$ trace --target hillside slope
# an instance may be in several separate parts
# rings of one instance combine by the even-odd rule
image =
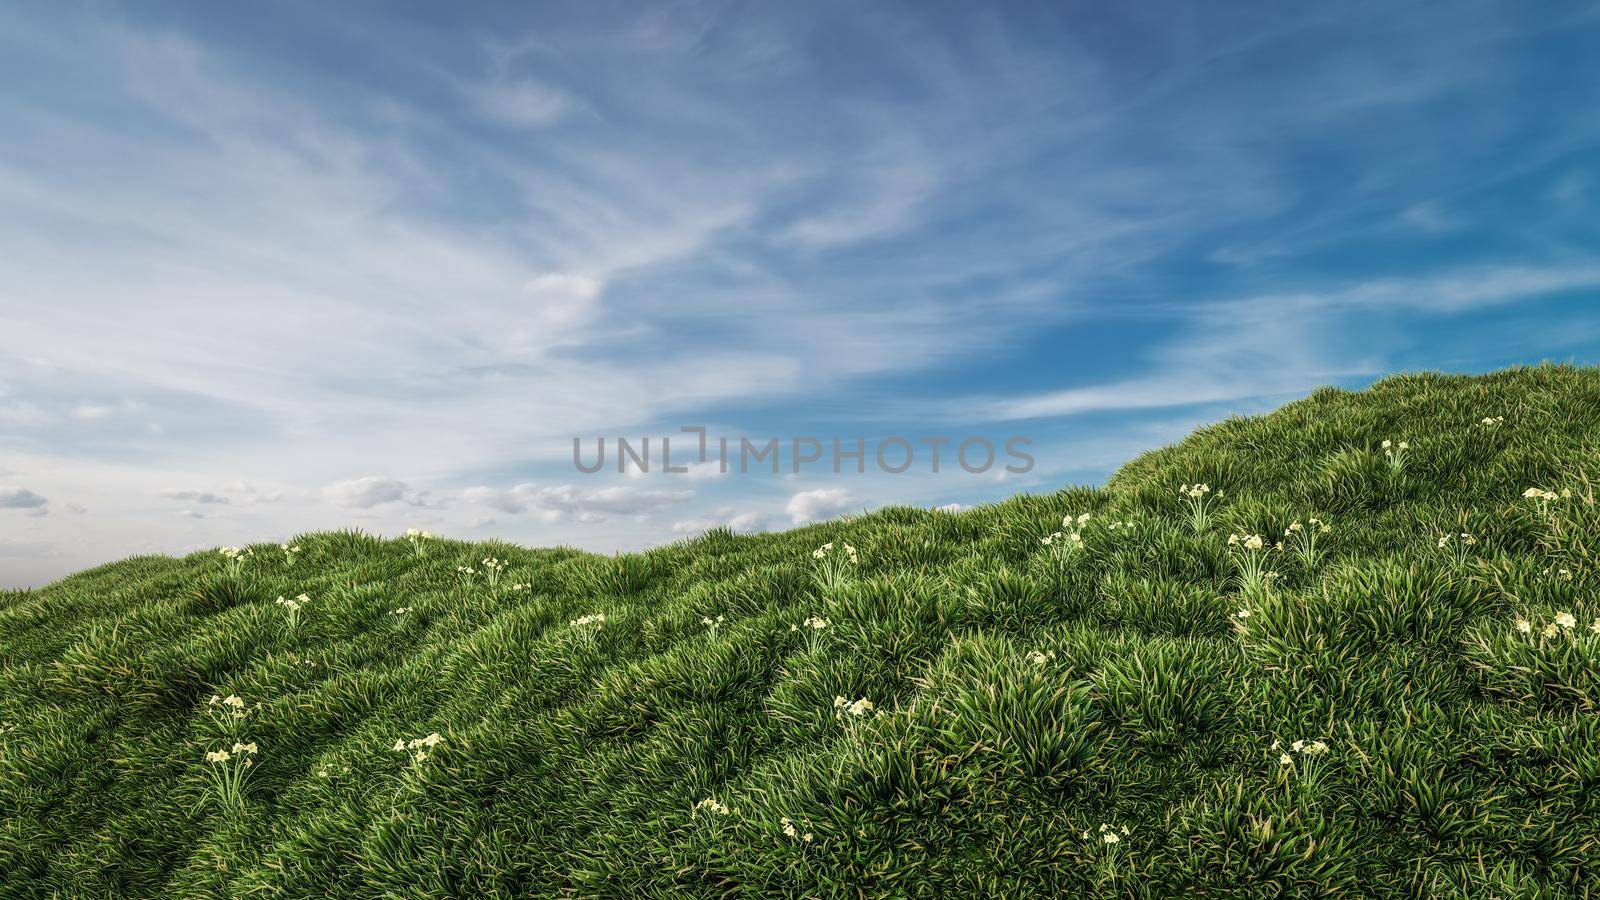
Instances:
[[[1478,377],[1396,376],[1358,394],[1326,389],[1264,417],[1229,420],[1127,464],[1104,489],[1072,489],[953,514],[898,508],[773,535],[718,534],[620,558],[503,545],[313,533],[231,563],[219,553],[132,559],[0,599],[0,875],[7,895],[195,897],[684,896],[1586,896],[1600,880],[1600,512],[1592,479],[1600,468],[1600,371],[1545,366]],[[1203,500],[1211,520],[1196,534],[1192,505]]]

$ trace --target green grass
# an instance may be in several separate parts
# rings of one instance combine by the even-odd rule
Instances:
[[[628,557],[435,540],[418,556],[409,542],[341,532],[302,535],[296,561],[263,543],[235,574],[219,553],[128,559],[0,600],[0,880],[6,895],[199,897],[792,896],[1275,896],[1582,897],[1600,880],[1600,614],[1600,514],[1592,478],[1600,465],[1600,370],[1540,366],[1479,377],[1395,376],[1360,394],[1326,389],[1264,417],[1231,419],[1125,465],[1104,489],[1076,488],[951,514],[898,507],[783,533],[743,537],[721,532]],[[1328,522],[1317,561],[1266,549],[1266,586],[1242,594],[1230,533],[1263,535],[1266,548],[1311,516]],[[240,741],[258,746],[235,803],[221,803],[207,754]],[[1221,492],[1208,530],[1196,536],[1179,487],[1201,482]],[[825,590],[816,575],[847,543],[859,553]],[[1082,547],[1040,541],[1086,511]],[[1410,444],[1397,472],[1380,449],[1385,438]],[[242,719],[207,701],[216,694],[244,699]],[[283,598],[310,597],[292,631]],[[1463,555],[1438,538],[1465,532],[1474,540]],[[491,556],[507,564],[493,587],[481,562]],[[1529,486],[1559,492],[1554,502],[1523,498]]]

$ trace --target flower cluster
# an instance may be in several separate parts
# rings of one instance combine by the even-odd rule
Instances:
[[[569,623],[571,627],[581,627],[591,625],[602,627],[606,621],[606,614],[602,612],[583,615]]]
[[[733,811],[726,805],[720,802],[713,797],[708,797],[697,802],[693,808],[696,814],[703,811],[721,816],[727,816]]]
[[[1108,523],[1106,527],[1108,531],[1128,530],[1134,529],[1138,525],[1137,520],[1129,519],[1125,520],[1113,521]]]
[[[812,552],[813,557],[819,559],[823,559],[829,556],[835,545],[831,541],[822,545]],[[858,562],[858,555],[856,549],[851,545],[847,543],[841,544],[843,550],[851,562]]]
[[[252,742],[247,744],[243,743],[235,743],[231,750],[210,751],[206,753],[205,758],[207,762],[218,763],[227,763],[236,756],[244,758],[243,765],[250,765],[250,760],[245,756],[253,756],[259,751],[256,743]]]
[[[1473,535],[1467,532],[1452,533],[1448,532],[1441,534],[1436,543],[1437,548],[1447,554],[1456,568],[1463,568],[1478,542]]]
[[[1058,577],[1064,577],[1072,562],[1085,545],[1083,529],[1092,516],[1088,513],[1076,515],[1069,514],[1061,520],[1063,530],[1054,532],[1040,539],[1040,543],[1047,548],[1048,558],[1056,568]]]
[[[1571,499],[1573,495],[1571,488],[1563,488],[1559,492],[1535,487],[1528,487],[1522,494],[1523,498],[1530,501],[1536,505],[1540,514],[1548,519],[1548,523],[1552,530],[1558,530],[1558,512],[1552,509],[1552,505],[1558,502]]]
[[[225,809],[237,809],[242,805],[245,782],[258,750],[257,743],[234,742],[232,748],[205,752],[204,760],[208,765],[206,773],[219,804]]]
[[[1491,428],[1501,424],[1505,421],[1503,416],[1486,416],[1480,420],[1479,424],[1484,427]]]
[[[1063,530],[1054,532],[1041,539],[1041,544],[1054,548],[1058,555],[1065,555],[1084,546],[1082,531],[1091,518],[1091,514],[1083,513],[1076,516],[1069,514],[1063,517],[1061,524]]]
[[[1285,540],[1307,570],[1315,569],[1323,553],[1317,546],[1319,536],[1331,532],[1330,526],[1321,519],[1312,517],[1304,524],[1298,521],[1292,522],[1285,530]]]
[[[1578,627],[1578,622],[1576,616],[1568,610],[1555,614],[1552,620],[1538,629],[1539,636],[1546,639],[1555,637],[1563,633],[1574,633]],[[1535,630],[1534,625],[1526,619],[1519,618],[1515,620],[1516,630],[1523,634],[1532,634]],[[1600,634],[1600,618],[1596,618],[1588,629],[1595,634]]]
[[[492,557],[488,557],[482,560],[482,565],[487,578],[491,586],[496,585],[502,572],[503,572],[507,565],[504,561]]]
[[[224,559],[224,564],[231,573],[238,574],[242,571],[245,565],[254,555],[252,549],[229,546],[220,548],[218,552]]]
[[[783,833],[790,838],[803,841],[807,843],[813,842],[815,836],[810,832],[800,832],[794,822],[790,819],[786,817],[781,817],[780,822]]]
[[[288,611],[288,628],[292,633],[297,627],[300,610],[311,602],[309,596],[303,593],[290,600],[280,596],[276,598],[275,603]]]
[[[477,574],[477,570],[473,567],[458,565],[456,568],[457,573],[461,575],[464,581],[470,581]]]
[[[714,637],[719,627],[726,622],[724,615],[718,615],[714,618],[707,616],[702,616],[701,623],[707,627],[711,635]]]
[[[1404,440],[1395,442],[1385,438],[1380,445],[1391,470],[1396,473],[1402,471],[1405,463],[1406,452],[1410,449],[1410,445]]]
[[[402,606],[391,611],[392,614],[396,616],[403,616],[411,611],[411,607],[406,606]]]
[[[1247,596],[1254,596],[1266,588],[1275,574],[1265,570],[1267,544],[1261,534],[1230,534],[1227,543],[1238,570],[1237,579],[1240,585],[1241,593]]]
[[[1025,659],[1030,663],[1037,666],[1042,666],[1055,659],[1056,655],[1054,651],[1041,651],[1036,649],[1029,652]]]
[[[833,704],[836,718],[842,718],[847,715],[858,718],[864,717],[875,710],[875,706],[869,699],[862,697],[852,701],[843,696],[835,696]]]
[[[1041,545],[1072,549],[1082,548],[1083,540],[1079,532],[1064,533],[1060,531],[1056,531],[1040,539]]]
[[[827,618],[819,616],[810,616],[797,625],[792,623],[789,628],[790,632],[803,631],[805,635],[808,651],[815,652],[822,642],[824,632],[831,628],[831,623]]]
[[[208,701],[208,705],[216,716],[222,719],[241,719],[247,714],[247,706],[241,697],[234,695],[223,696],[213,694]]]
[[[1324,755],[1330,752],[1329,745],[1320,740],[1301,740],[1293,741],[1287,752],[1280,750],[1281,742],[1276,739],[1269,748],[1274,751],[1279,751],[1279,766],[1289,766],[1293,764],[1291,753],[1309,757]]]
[[[856,549],[848,543],[841,542],[842,553],[834,553],[834,544],[830,542],[817,548],[811,555],[819,562],[813,573],[813,579],[819,589],[827,593],[833,593],[846,582],[850,570],[859,564],[859,559]]]
[[[427,760],[434,748],[443,743],[444,739],[436,731],[424,737],[410,740],[398,739],[391,749],[395,752],[405,752],[411,754],[414,763],[419,764]]]
[[[1246,550],[1253,551],[1261,551],[1265,545],[1264,539],[1260,534],[1248,535],[1235,533],[1230,535],[1227,542],[1230,547],[1242,547]]]
[[[405,533],[405,538],[411,545],[414,555],[419,556],[424,554],[426,542],[434,539],[434,535],[428,531],[413,527],[408,527]]]
[[[1541,509],[1558,500],[1570,499],[1572,495],[1571,488],[1564,488],[1559,492],[1529,486],[1522,494],[1522,498],[1531,500],[1540,505]]]
[[[284,553],[286,565],[292,566],[297,561],[298,554],[302,552],[302,548],[298,544],[284,543],[280,545],[280,550]]]
[[[1210,504],[1221,499],[1223,491],[1219,490],[1213,494],[1211,487],[1207,483],[1183,484],[1178,492],[1188,510],[1191,528],[1196,535],[1202,534],[1208,527],[1211,519]]]
[[[1126,825],[1114,826],[1108,823],[1101,823],[1098,830],[1099,840],[1103,843],[1109,845],[1119,844],[1123,836],[1128,836],[1132,833]],[[1080,839],[1087,840],[1091,838],[1090,832],[1084,830],[1080,835]]]

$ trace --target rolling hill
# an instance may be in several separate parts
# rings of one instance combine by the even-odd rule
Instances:
[[[186,557],[137,557],[0,597],[0,869],[6,896],[269,897],[1310,896],[1579,897],[1600,883],[1600,514],[1600,370],[1545,366],[1472,377],[1408,374],[1355,393],[1326,388],[1263,417],[1229,419],[1128,463],[1102,488],[1074,488],[954,513],[897,507],[777,534],[719,532],[631,556],[341,532]]]

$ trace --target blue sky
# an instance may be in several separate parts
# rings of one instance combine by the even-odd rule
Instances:
[[[1229,414],[1265,411],[1325,383],[1357,387],[1396,370],[1476,371],[1547,360],[1592,364],[1600,353],[1600,5],[1515,3],[781,4],[289,4],[222,10],[214,4],[33,4],[0,13],[0,586],[27,585],[133,553],[184,551],[345,526],[613,550],[648,546],[721,523],[752,531],[893,503],[966,505],[1103,478],[1125,460]],[[579,475],[570,463],[572,437],[670,434],[686,424],[733,436],[1029,435],[1037,466],[1023,476],[953,471],[833,476]]]

